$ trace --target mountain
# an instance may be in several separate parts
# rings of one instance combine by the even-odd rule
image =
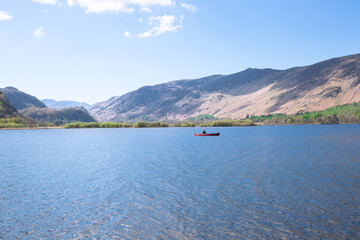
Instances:
[[[11,105],[11,104],[4,94],[0,91],[0,129],[5,128],[16,128],[33,127],[37,127],[41,126],[46,127],[50,125],[47,123],[41,124],[35,120],[21,115],[18,113],[15,107]]]
[[[19,115],[17,111],[14,106],[12,106],[8,100],[2,92],[0,90],[0,118],[7,118],[18,117]]]
[[[57,110],[48,108],[39,108],[31,107],[33,108],[28,108],[18,111],[25,116],[35,119],[38,121],[43,122],[49,122],[53,123],[57,125],[62,125],[67,123],[76,122],[96,122],[96,120],[92,117],[89,114],[85,109],[81,108],[69,108]]]
[[[7,88],[0,89],[8,99],[13,106],[18,110],[21,110],[30,107],[46,108],[46,105],[39,100],[35,97],[26,93],[23,92],[13,87],[5,87]]]
[[[86,109],[90,107],[90,105],[84,102],[68,101],[70,100],[62,101],[58,101],[51,99],[42,99],[44,100],[40,100],[48,107],[54,109],[59,109],[77,107],[82,107]]]
[[[57,110],[49,108],[42,102],[35,97],[29,94],[23,92],[13,87],[6,87],[1,90],[9,101],[16,109],[21,115],[27,119],[31,118],[41,122],[48,122],[53,123],[57,125],[61,125],[72,122],[95,122],[96,120],[90,116],[86,109],[80,108],[81,107],[67,108]]]
[[[360,54],[357,54],[323,61],[310,66],[296,67],[285,70],[261,69],[250,69],[230,75],[216,75],[193,80],[180,80],[152,86],[146,86],[121,96],[113,97],[106,101],[92,105],[89,110],[90,114],[100,121],[126,121],[149,120],[181,120],[204,114],[210,114],[222,118],[242,118],[249,114],[261,115],[271,113],[281,113],[292,114],[309,111],[322,110],[336,105],[360,101]]]

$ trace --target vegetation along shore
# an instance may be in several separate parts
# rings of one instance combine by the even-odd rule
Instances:
[[[121,128],[151,128],[174,127],[195,127],[197,126],[194,122],[189,122],[173,123],[171,124],[163,122],[152,122],[140,121],[134,124],[126,123],[122,123],[104,122],[106,123],[92,122],[91,123],[83,122],[69,123],[64,126],[64,128]],[[202,127],[209,126],[254,126],[255,124],[250,120],[216,120],[216,121],[204,123],[199,123],[201,124],[197,125]]]

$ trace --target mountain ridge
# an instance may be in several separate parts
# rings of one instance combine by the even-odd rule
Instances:
[[[4,88],[0,89],[5,95],[10,102],[17,110],[21,110],[29,107],[33,107],[46,108],[46,105],[39,100],[35,97],[19,90],[17,88],[8,86]]]
[[[41,100],[47,107],[58,110],[60,109],[76,107],[83,107],[86,109],[90,107],[90,104],[88,104],[84,102],[80,102],[68,100],[62,100],[58,101],[53,99],[43,99]]]
[[[321,110],[335,105],[360,101],[360,53],[347,56],[329,59],[311,65],[279,70],[267,68],[261,69],[250,68],[237,73],[226,75],[213,75],[197,79],[187,80],[179,80],[151,86],[145,86],[121,96],[112,97],[106,101],[92,105],[89,109],[90,114],[100,121],[132,121],[143,120],[152,121],[163,120],[167,121],[182,120],[202,114],[209,114],[222,118],[241,118],[249,114],[259,115],[277,112],[291,114],[303,111]]]

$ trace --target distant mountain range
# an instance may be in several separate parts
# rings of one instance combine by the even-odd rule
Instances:
[[[308,111],[322,110],[336,105],[360,101],[360,54],[332,59],[304,67],[297,67],[285,70],[261,69],[250,69],[230,75],[216,75],[193,80],[180,80],[152,86],[146,86],[121,96],[113,97],[106,101],[92,105],[89,109],[90,114],[100,121],[123,121],[152,120],[181,120],[204,114],[209,114],[216,117],[238,119],[252,114],[259,115],[273,113],[282,113],[291,114]]]
[[[51,99],[42,99],[44,100],[40,100],[48,107],[54,109],[59,109],[77,107],[82,107],[86,109],[90,107],[90,105],[84,102],[79,102],[67,100],[63,101],[58,101]]]

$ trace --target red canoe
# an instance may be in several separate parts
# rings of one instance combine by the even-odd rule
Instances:
[[[198,134],[194,133],[194,136],[218,136],[221,134],[219,133],[212,133],[202,134]]]

